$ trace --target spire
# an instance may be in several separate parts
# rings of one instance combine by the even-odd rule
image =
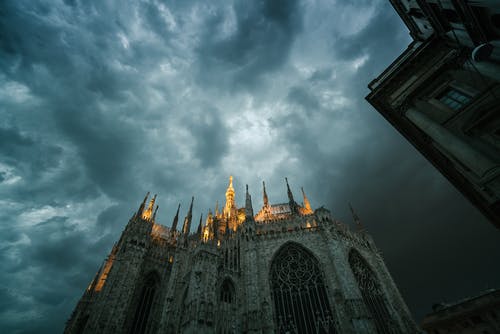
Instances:
[[[203,216],[201,213],[199,223],[197,231],[197,232],[200,237],[202,233],[202,216]]]
[[[297,205],[295,201],[294,200],[293,195],[290,189],[287,178],[285,177],[287,188],[287,192],[289,200],[289,204],[291,212],[293,213],[297,213]]]
[[[294,202],[293,194],[292,193],[289,186],[287,178],[285,176],[285,179],[287,187],[287,191],[288,197],[290,202]]]
[[[251,197],[248,190],[248,185],[246,185],[246,193],[245,212],[245,216],[247,220],[251,220],[254,218],[253,215],[253,211]]]
[[[139,217],[141,217],[145,207],[145,202],[146,204],[147,199],[149,196],[150,192],[147,192],[147,193],[145,197],[138,210],[137,215]]]
[[[233,178],[231,175],[229,179],[229,184],[227,189],[226,192],[226,203],[224,209],[224,216],[227,217],[231,217],[231,212],[232,210],[235,206],[234,200],[235,192],[233,186]]]
[[[310,203],[304,191],[303,187],[301,187],[301,189],[303,196],[304,210],[306,214],[309,214],[313,212],[313,211],[311,207]]]
[[[151,200],[148,206],[148,207],[144,213],[143,212],[142,218],[145,219],[150,220],[152,217],[154,207],[157,195],[155,194],[153,198]]]
[[[177,229],[178,220],[180,207],[181,206],[179,202],[176,214],[173,220],[172,226],[171,229],[172,232],[175,232]]]
[[[183,233],[184,235],[188,235],[190,231],[191,222],[192,218],[192,209],[194,200],[194,196],[193,195],[191,202],[187,215],[185,218],[183,226]]]
[[[159,208],[159,204],[158,206],[157,204],[152,218],[152,221],[155,221],[156,215]]]
[[[362,231],[364,230],[364,226],[362,225],[360,220],[358,216],[354,210],[351,204],[352,203],[349,203],[349,207],[353,217],[353,219],[358,230]]]
[[[268,194],[267,196],[266,190],[265,183],[264,181],[262,182],[263,186],[263,199],[264,207],[268,207],[269,205]]]
[[[219,214],[219,204],[217,199],[215,209],[215,215],[218,216]]]

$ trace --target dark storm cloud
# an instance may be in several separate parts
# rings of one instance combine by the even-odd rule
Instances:
[[[262,75],[266,75],[282,67],[286,62],[296,34],[300,32],[302,23],[301,8],[300,2],[295,0],[272,1],[272,0],[256,2],[237,2],[233,8],[235,19],[233,30],[229,32],[229,36],[224,36],[222,31],[227,23],[229,13],[221,11],[216,13],[207,24],[207,29],[202,42],[198,50],[201,64],[200,75],[203,80],[211,82],[221,80],[232,88],[252,88],[259,83]]]
[[[201,109],[197,112],[190,111],[192,112],[186,120],[190,125],[191,134],[196,141],[194,150],[196,158],[200,160],[201,164],[201,167],[215,167],[219,162],[221,158],[227,151],[227,143],[228,133],[225,126],[220,117],[220,111],[209,105],[201,104]]]
[[[319,109],[320,107],[319,103],[316,97],[304,87],[292,87],[289,92],[287,97],[289,101],[296,104],[300,106],[304,109],[306,113],[310,113],[315,111]]]
[[[2,153],[2,159],[13,164],[17,164],[21,169],[21,165],[28,168],[31,167],[31,172],[34,173],[41,170],[57,166],[57,158],[62,152],[61,147],[43,145],[36,143],[34,139],[24,136],[16,128],[0,128],[0,149]]]
[[[485,285],[498,283],[500,275],[494,264],[498,257],[483,254],[500,254],[498,238],[480,215],[433,168],[364,101],[366,85],[405,49],[410,40],[403,24],[386,1],[266,1],[172,2],[72,1],[57,2],[41,1],[4,1],[0,14],[0,209],[0,327],[11,333],[59,333],[76,303],[147,191],[159,194],[159,222],[169,225],[179,201],[185,214],[191,195],[195,195],[195,216],[222,201],[229,174],[234,174],[237,202],[242,205],[245,183],[249,183],[256,211],[261,203],[260,182],[265,179],[273,203],[287,200],[283,177],[288,176],[297,198],[302,184],[315,207],[325,205],[338,218],[349,224],[347,203],[351,201],[382,251],[396,281],[416,317],[420,318],[435,300],[460,298],[481,290]]]

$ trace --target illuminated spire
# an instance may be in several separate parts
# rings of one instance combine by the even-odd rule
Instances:
[[[157,204],[152,218],[152,221],[155,221],[157,212],[159,208],[159,204],[158,206]]]
[[[143,212],[142,218],[148,220],[150,220],[152,216],[155,203],[157,195],[155,194],[153,198],[151,200],[148,206],[148,207],[144,213]]]
[[[231,175],[229,179],[229,184],[227,189],[226,192],[226,203],[224,209],[224,216],[228,218],[231,218],[231,212],[232,210],[235,206],[234,200],[235,192],[233,186],[233,178]]]
[[[294,200],[293,195],[290,189],[287,178],[285,177],[287,188],[287,192],[289,200],[289,206],[292,213],[297,213],[297,205],[295,201]]]
[[[145,204],[150,193],[148,191],[145,197],[138,210],[137,215],[139,217],[141,217],[145,207]]]
[[[353,217],[353,219],[358,230],[363,231],[364,231],[364,226],[362,225],[360,220],[358,216],[354,210],[351,204],[349,202],[349,207]]]
[[[254,218],[253,215],[253,210],[252,205],[251,196],[248,191],[248,185],[246,185],[246,193],[245,212],[245,216],[247,220],[251,220]]]
[[[180,203],[179,203],[177,211],[175,217],[174,217],[171,229],[172,232],[175,232],[177,229],[178,220],[180,207],[181,206]]]
[[[217,199],[215,209],[215,215],[218,216],[219,216],[219,204]]]
[[[188,235],[190,231],[191,222],[192,218],[192,209],[194,200],[194,196],[193,195],[192,199],[188,212],[187,216],[185,218],[183,226],[183,233],[184,235]]]
[[[310,203],[304,191],[303,187],[301,187],[301,189],[303,196],[303,201],[304,205],[305,213],[308,214],[312,213],[313,211],[311,207]]]
[[[264,181],[262,182],[263,186],[263,199],[264,207],[268,207],[269,205],[268,194],[267,196],[266,190],[265,183]]]

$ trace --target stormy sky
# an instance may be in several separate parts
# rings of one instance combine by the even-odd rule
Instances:
[[[0,327],[2,333],[60,333],[74,306],[147,191],[159,194],[158,222],[170,226],[178,202],[184,216],[191,196],[195,195],[194,218],[223,201],[229,175],[234,175],[237,203],[242,207],[245,183],[249,185],[256,211],[261,205],[261,182],[265,179],[271,203],[286,202],[285,175],[298,199],[303,185],[313,207],[326,206],[339,220],[352,225],[347,203],[351,202],[384,255],[387,264],[417,322],[437,301],[458,299],[500,285],[500,237],[498,231],[364,100],[367,84],[390,64],[410,43],[408,31],[387,0],[179,1],[6,0],[0,3]]]

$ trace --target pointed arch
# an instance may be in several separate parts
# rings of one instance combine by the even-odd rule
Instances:
[[[232,279],[227,276],[220,285],[218,293],[219,298],[218,302],[219,306],[218,307],[219,309],[217,313],[218,317],[216,327],[216,333],[226,334],[229,333],[235,333],[236,329],[236,322],[237,318],[236,311],[236,290],[235,285]]]
[[[335,333],[335,329],[333,311],[330,304],[322,270],[319,261],[311,252],[299,244],[292,242],[287,242],[275,254],[272,260],[270,270],[270,276],[271,293],[274,305],[274,314],[277,333]]]
[[[364,302],[369,312],[375,323],[378,334],[392,333],[390,326],[393,321],[390,315],[387,301],[384,293],[377,276],[363,256],[356,249],[352,249],[349,253],[349,263],[358,285]]]
[[[234,284],[230,278],[226,278],[221,285],[220,290],[219,297],[220,295],[220,302],[224,302],[230,304],[234,302],[235,296],[235,289]]]
[[[140,334],[145,333],[147,328],[148,324],[154,299],[158,291],[160,283],[160,277],[158,273],[153,271],[146,275],[143,281],[140,289],[140,293],[136,310],[135,309],[134,319],[131,326],[130,331],[131,334],[134,333]]]

